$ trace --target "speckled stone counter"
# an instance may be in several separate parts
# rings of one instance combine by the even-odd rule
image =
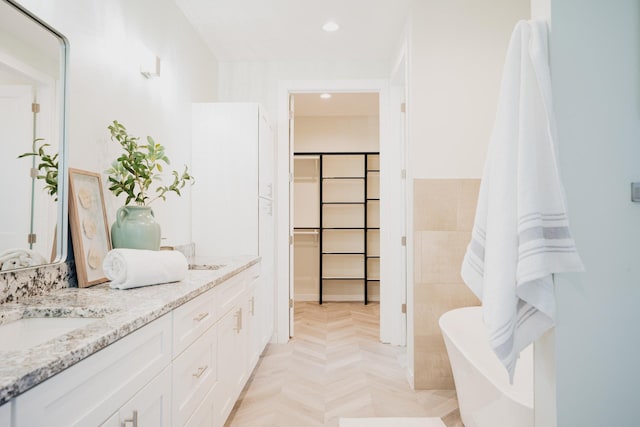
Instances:
[[[27,317],[74,317],[95,318],[95,321],[50,341],[22,350],[6,350],[0,342],[0,405],[141,327],[259,262],[259,257],[242,257],[194,260],[194,270],[189,270],[187,278],[181,282],[124,290],[115,290],[104,284],[88,288],[69,288],[57,290],[43,296],[25,299],[21,303],[0,305],[0,324]]]

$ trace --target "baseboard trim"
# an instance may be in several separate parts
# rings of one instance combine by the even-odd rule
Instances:
[[[363,295],[330,295],[325,294],[323,297],[323,302],[358,302],[363,301]],[[294,298],[294,302],[318,302],[318,294],[296,294]],[[374,302],[379,302],[380,298],[379,295],[372,295],[369,297],[369,301]]]
[[[415,386],[414,377],[413,371],[409,368],[408,370],[407,368],[407,379],[412,390],[416,390]]]

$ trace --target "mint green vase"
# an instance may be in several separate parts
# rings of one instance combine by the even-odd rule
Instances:
[[[116,216],[116,220],[112,226],[111,231],[112,244],[114,248],[125,248],[138,249],[159,250],[160,246],[161,232],[160,226],[156,221],[151,207],[137,206],[123,206],[118,209]]]

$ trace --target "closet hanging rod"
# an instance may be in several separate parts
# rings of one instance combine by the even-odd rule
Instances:
[[[305,235],[312,235],[316,236],[320,233],[319,232],[318,230],[311,230],[313,231],[305,230],[294,230],[294,234]]]

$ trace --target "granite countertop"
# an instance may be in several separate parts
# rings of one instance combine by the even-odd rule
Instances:
[[[27,317],[74,317],[95,318],[95,321],[49,341],[21,350],[6,350],[0,345],[0,405],[123,337],[259,262],[259,257],[246,256],[242,257],[208,259],[195,259],[184,281],[125,290],[112,290],[107,283],[87,288],[70,288],[57,290],[43,296],[27,299],[20,303],[0,305],[0,324]]]

